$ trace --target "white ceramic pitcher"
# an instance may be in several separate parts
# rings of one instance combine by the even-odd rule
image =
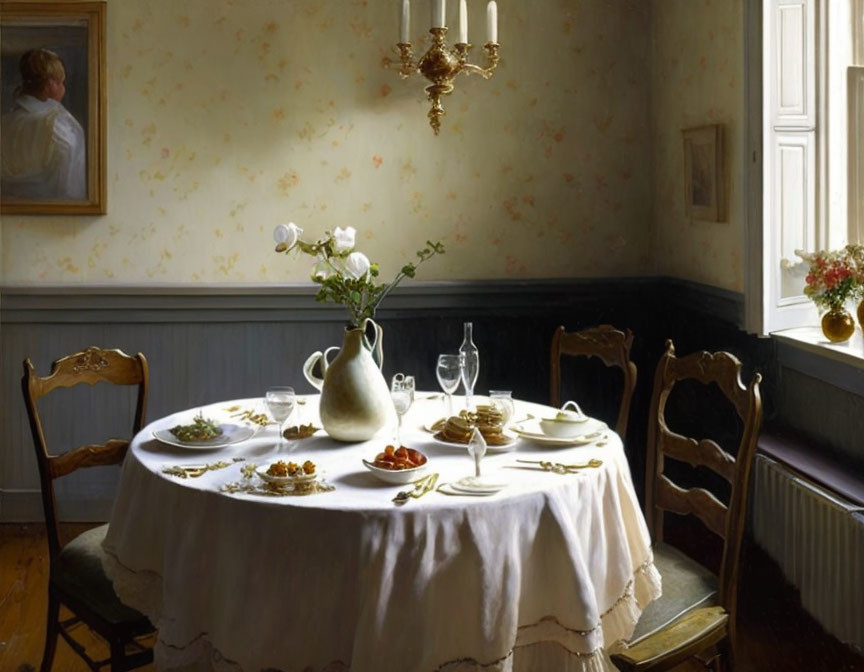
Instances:
[[[319,412],[323,428],[334,439],[351,442],[364,441],[373,437],[391,418],[393,411],[388,386],[381,372],[383,361],[383,329],[371,319],[367,317],[359,328],[346,330],[339,353],[332,362],[328,362],[329,354],[337,349],[335,345],[322,352],[315,352],[304,362],[303,373],[307,380],[321,392]],[[374,329],[374,337],[371,343],[366,337],[366,328],[371,323]],[[320,363],[322,378],[314,374],[315,365]]]

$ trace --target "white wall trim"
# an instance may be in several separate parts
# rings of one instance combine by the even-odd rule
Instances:
[[[762,0],[747,0],[744,4],[744,84],[745,92],[743,118],[745,122],[744,137],[745,146],[742,155],[742,173],[744,186],[742,219],[745,229],[745,252],[746,266],[745,283],[744,328],[750,333],[765,334],[765,322],[762,308],[764,291],[763,272],[764,229],[763,220],[763,71]]]

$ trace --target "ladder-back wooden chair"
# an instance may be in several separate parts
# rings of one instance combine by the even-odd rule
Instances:
[[[609,325],[602,325],[575,332],[567,332],[563,326],[559,326],[554,332],[551,344],[550,361],[550,398],[552,406],[559,408],[561,404],[560,392],[561,388],[561,356],[597,357],[608,367],[619,367],[623,374],[623,385],[615,431],[625,441],[632,396],[635,388],[637,376],[637,366],[629,359],[634,335],[629,329],[623,332]]]
[[[132,669],[152,661],[152,649],[141,645],[137,639],[153,632],[153,627],[143,615],[123,604],[116,595],[111,582],[102,570],[102,544],[108,525],[91,529],[61,547],[53,481],[84,467],[122,463],[129,444],[129,439],[110,439],[105,444],[79,446],[53,456],[46,442],[37,402],[40,398],[59,388],[67,388],[82,384],[94,385],[101,382],[138,387],[132,434],[137,433],[144,426],[148,386],[148,367],[145,357],[139,353],[133,357],[119,351],[91,347],[53,362],[50,375],[38,378],[29,358],[25,360],[22,387],[38,462],[50,560],[47,625],[41,672],[50,672],[59,633],[83,659],[91,670],[98,671],[109,665],[112,672]],[[70,630],[82,622],[105,639],[110,649],[110,658],[98,661],[93,660],[83,646],[70,634]],[[73,613],[73,617],[59,621],[61,603]]]
[[[760,373],[756,373],[746,387],[741,383],[741,361],[727,352],[699,352],[678,358],[670,340],[656,370],[649,423],[648,450],[646,470],[646,515],[654,546],[655,564],[663,579],[663,596],[645,608],[627,650],[611,656],[615,665],[624,672],[668,670],[684,660],[695,656],[705,664],[720,670],[731,670],[734,659],[738,577],[750,475],[761,421]],[[666,402],[676,384],[688,379],[705,385],[715,384],[734,409],[743,426],[736,456],[729,454],[715,440],[687,438],[669,429],[666,420]],[[719,572],[716,576],[706,568],[664,541],[664,512],[695,516],[723,541]],[[664,471],[666,457],[711,471],[729,484],[729,504],[724,504],[710,491],[701,487],[681,488]]]

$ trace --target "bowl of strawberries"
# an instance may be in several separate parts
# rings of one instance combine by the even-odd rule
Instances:
[[[427,457],[419,451],[402,446],[398,448],[392,445],[387,445],[383,452],[378,453],[373,461],[363,460],[364,465],[378,478],[385,482],[393,484],[405,484],[415,481],[424,476],[428,465]]]

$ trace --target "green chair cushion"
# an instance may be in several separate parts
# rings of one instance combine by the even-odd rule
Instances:
[[[107,524],[86,531],[68,543],[62,550],[57,560],[51,568],[51,581],[64,594],[83,605],[100,616],[111,625],[131,626],[139,622],[143,625],[149,625],[145,617],[139,612],[123,604],[115,594],[111,581],[105,574],[102,563],[103,552],[102,545],[108,526]],[[145,631],[153,628],[147,627]]]
[[[630,645],[656,632],[686,613],[698,607],[713,606],[716,600],[717,586],[717,579],[715,575],[677,549],[660,542],[654,546],[654,563],[662,578],[662,596],[648,605],[642,613],[630,642]]]

